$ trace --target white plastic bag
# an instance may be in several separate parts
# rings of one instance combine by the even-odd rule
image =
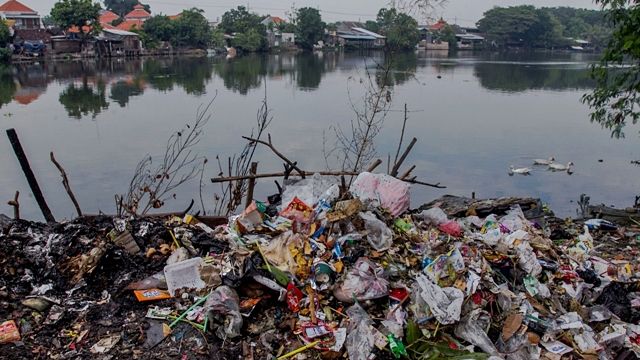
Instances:
[[[354,296],[358,301],[375,299],[383,297],[388,295],[388,281],[382,277],[384,270],[382,267],[365,258],[359,258],[347,274],[342,284],[334,288],[334,295],[339,301],[353,303]]]
[[[364,220],[365,224],[365,228],[368,232],[367,239],[371,246],[378,251],[383,251],[388,249],[391,247],[393,240],[393,232],[384,222],[380,220],[371,212],[359,213],[360,218]]]
[[[346,346],[349,359],[354,360],[367,360],[369,357],[374,347],[375,341],[375,336],[372,327],[373,323],[366,311],[359,305],[356,304],[347,309],[346,313],[349,318],[348,334],[346,340]]]
[[[430,311],[442,325],[452,324],[460,319],[460,314],[464,298],[464,294],[461,290],[452,287],[442,288],[431,281],[425,276],[421,274],[416,278],[418,290],[420,296],[429,307]]]
[[[485,332],[484,329],[488,328],[488,326],[491,320],[489,313],[481,309],[477,309],[472,311],[462,318],[455,328],[454,332],[456,336],[461,338],[479,348],[489,355],[496,356],[500,355],[495,346]]]
[[[417,216],[423,220],[425,225],[432,225],[437,226],[448,221],[448,217],[444,211],[438,207],[434,207],[423,211]]]

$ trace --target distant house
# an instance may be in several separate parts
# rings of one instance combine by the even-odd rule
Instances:
[[[261,24],[266,25],[264,26],[268,28],[266,29],[272,28],[276,28],[280,25],[282,25],[286,23],[286,22],[287,21],[282,18],[275,16],[268,16],[262,20]]]
[[[337,28],[334,34],[330,35],[334,38],[330,41],[336,45],[355,48],[381,48],[385,46],[386,42],[386,37],[371,31],[364,28],[362,24],[357,22],[343,22],[338,24]]]
[[[270,48],[275,47],[295,47],[295,34],[280,31],[279,27],[287,23],[285,19],[275,16],[266,16],[261,22],[267,29],[267,40]]]
[[[134,29],[141,29],[144,22],[152,17],[151,14],[144,9],[144,6],[137,4],[132,11],[126,14],[123,19],[123,22],[114,27],[117,29],[126,31],[130,31]],[[179,14],[175,16],[176,18]]]
[[[131,32],[118,29],[103,29],[100,35],[96,39],[96,50],[100,55],[109,57],[118,56],[134,56],[139,55],[142,49],[142,45],[138,34]]]
[[[124,16],[125,21],[126,20],[138,20],[145,21],[151,18],[151,14],[145,10],[144,6],[140,4],[138,4],[134,6],[133,10]]]
[[[120,18],[119,17],[119,16],[111,11],[107,10],[101,10],[100,13],[99,19],[99,23],[103,26],[107,25],[110,26],[112,22]]]
[[[42,27],[41,22],[41,18],[37,12],[16,0],[9,0],[0,6],[0,17],[8,21],[8,24],[16,29],[39,29]]]
[[[460,33],[455,35],[457,42],[457,50],[472,50],[484,48],[485,38],[481,36],[476,34],[466,33]]]

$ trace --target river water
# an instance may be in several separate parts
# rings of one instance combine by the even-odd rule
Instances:
[[[375,62],[381,62],[380,54],[329,53],[317,54],[248,56],[233,59],[215,58],[184,58],[40,63],[13,66],[0,74],[0,129],[16,128],[49,204],[58,219],[74,217],[73,207],[62,187],[59,174],[48,159],[51,150],[68,172],[72,187],[85,213],[114,213],[114,194],[125,193],[138,161],[147,154],[159,158],[171,133],[194,119],[198,107],[216,97],[203,138],[195,150],[209,158],[204,178],[209,179],[218,173],[215,156],[225,157],[241,150],[244,143],[240,136],[248,134],[256,123],[256,113],[266,90],[273,119],[268,129],[279,149],[308,170],[325,170],[323,143],[332,146],[335,126],[346,128],[354,115],[351,102],[358,106],[368,68],[375,77]],[[378,156],[386,161],[387,153],[395,154],[405,102],[410,112],[406,133],[419,139],[405,165],[415,164],[417,178],[429,182],[439,182],[448,187],[443,190],[412,186],[412,201],[415,206],[444,194],[486,197],[523,195],[539,197],[561,216],[575,215],[576,201],[582,192],[590,195],[594,202],[622,207],[632,205],[634,195],[640,193],[638,178],[640,168],[629,161],[640,159],[638,129],[626,128],[626,139],[612,139],[608,131],[589,121],[589,109],[579,100],[592,86],[587,68],[598,59],[588,54],[428,54],[423,52],[398,56],[391,75],[394,87],[392,109],[375,143]],[[4,203],[19,189],[23,218],[42,219],[5,134],[0,139],[0,213],[11,214],[11,208]],[[535,168],[531,176],[508,176],[508,167],[530,166],[533,159],[553,156],[561,163],[575,162],[573,175]],[[176,189],[176,199],[168,202],[164,210],[179,210],[198,194],[198,179]],[[261,147],[256,155],[261,172],[281,171],[283,165],[267,150]],[[260,180],[256,191],[259,198],[274,192],[273,180]],[[207,181],[203,190],[208,207],[216,188]]]

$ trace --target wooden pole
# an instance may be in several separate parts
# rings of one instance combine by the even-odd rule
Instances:
[[[252,162],[251,165],[250,170],[250,174],[254,176],[254,177],[249,178],[248,185],[248,187],[246,199],[246,208],[248,208],[251,204],[253,200],[254,191],[256,180],[255,176],[257,173],[258,162]]]
[[[44,217],[47,222],[55,222],[55,219],[42,193],[37,181],[22,147],[15,129],[11,128],[6,130],[7,135],[25,176],[32,192]]]
[[[20,212],[19,207],[20,209],[19,198],[19,191],[16,191],[13,200],[8,201],[8,205],[12,206],[14,209],[14,218],[15,220],[19,220],[20,218]]]
[[[395,163],[393,168],[391,171],[390,175],[396,177],[398,174],[399,169],[406,158],[413,148],[417,141],[417,138],[414,137],[401,156],[399,160]]]

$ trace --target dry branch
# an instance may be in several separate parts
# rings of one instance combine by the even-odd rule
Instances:
[[[284,172],[279,172],[275,173],[268,173],[251,175],[223,177],[213,178],[211,179],[212,183],[219,183],[241,181],[252,179],[265,178],[282,177],[286,175]],[[310,175],[318,174],[324,176],[356,176],[360,173],[345,171],[305,171],[305,174]],[[415,177],[408,179],[398,179],[408,183],[432,187],[442,189],[447,188],[439,183],[434,184],[416,180],[416,178]]]
[[[67,174],[63,167],[61,165],[55,158],[53,152],[50,152],[50,157],[51,161],[56,167],[59,171],[61,175],[62,179],[62,183],[74,206],[77,213],[78,217],[82,217],[82,212],[78,202],[70,186]]]
[[[295,170],[304,178],[306,174],[293,162],[290,160],[275,148],[272,143],[270,134],[268,134],[268,142],[263,140],[251,138],[244,136],[241,137],[253,143],[258,143],[266,146],[270,148],[274,154],[275,154],[287,163],[291,167]]]

